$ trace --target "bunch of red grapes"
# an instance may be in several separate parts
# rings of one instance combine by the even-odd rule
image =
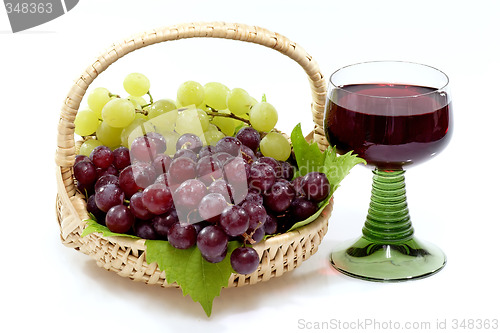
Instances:
[[[232,252],[230,259],[233,269],[240,274],[249,274],[256,270],[260,261],[258,254],[250,245],[260,242],[265,236],[287,231],[295,222],[306,219],[317,211],[319,203],[329,195],[330,185],[324,173],[314,172],[292,179],[296,168],[290,163],[263,156],[259,150],[260,134],[252,127],[244,127],[233,137],[224,137],[213,146],[203,146],[201,138],[193,134],[183,134],[177,139],[175,156],[166,155],[166,142],[161,134],[152,132],[136,138],[128,148],[120,147],[113,150],[105,146],[97,146],[89,156],[76,155],[74,174],[80,191],[87,195],[87,209],[98,222],[108,227],[111,232],[132,234],[145,239],[166,239],[174,248],[185,249],[197,246],[204,259],[212,263],[220,262],[227,256],[228,241],[237,240],[244,244]]]

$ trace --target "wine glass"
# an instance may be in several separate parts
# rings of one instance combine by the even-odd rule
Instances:
[[[447,77],[444,73],[432,67],[415,63],[396,61],[375,61],[351,65],[338,70],[330,76],[324,122],[324,127],[327,140],[341,154],[351,151],[366,160],[368,166],[373,169],[373,180],[370,204],[361,237],[351,245],[331,253],[331,263],[337,270],[350,276],[373,281],[402,281],[430,276],[443,268],[446,262],[446,256],[438,247],[415,238],[407,204],[404,173],[407,168],[429,159],[444,149],[450,139],[452,128],[452,110]]]

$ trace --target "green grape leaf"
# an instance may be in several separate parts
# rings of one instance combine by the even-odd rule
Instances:
[[[305,139],[302,133],[301,125],[299,122],[292,131],[290,137],[295,155],[297,163],[298,169],[295,177],[299,176],[303,176],[309,172],[314,171],[319,171],[323,168],[325,157],[324,153],[322,153],[317,143],[308,143]]]
[[[331,187],[331,192],[333,192],[339,187],[341,182],[349,173],[352,168],[357,164],[362,163],[366,165],[366,161],[355,154],[351,151],[341,155],[336,154],[336,148],[329,146],[325,152],[325,158],[323,171],[326,175],[330,183]]]
[[[293,178],[303,176],[311,171],[324,172],[330,184],[330,192],[327,198],[322,201],[319,205],[319,209],[316,213],[305,220],[296,223],[287,231],[290,231],[309,224],[317,218],[328,204],[336,189],[340,186],[340,182],[343,180],[354,166],[360,163],[366,164],[366,161],[351,152],[341,155],[337,155],[336,148],[329,146],[323,153],[319,148],[316,142],[312,143],[308,143],[303,136],[300,123],[293,129],[291,136],[290,136],[297,163],[298,169]]]
[[[106,226],[100,224],[96,221],[92,219],[89,219],[84,221],[88,223],[82,233],[81,237],[84,237],[92,233],[100,233],[105,237],[117,236],[122,237],[127,237],[137,239],[139,239],[139,237],[133,235],[118,233],[111,232]]]
[[[222,288],[227,287],[230,276],[233,271],[230,262],[230,256],[233,250],[242,245],[236,241],[229,242],[227,254],[224,260],[218,263],[213,264],[208,262],[202,258],[201,253],[197,247],[192,247],[188,249],[177,249],[170,245],[167,241],[155,240],[146,240],[146,260],[148,264],[156,262],[160,270],[164,271],[168,283],[176,283],[181,287],[184,296],[189,295],[195,302],[199,302],[203,308],[207,316],[211,316],[213,301],[215,297],[219,296]]]

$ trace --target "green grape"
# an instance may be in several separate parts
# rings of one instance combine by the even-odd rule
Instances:
[[[227,108],[227,96],[231,90],[223,84],[216,82],[211,82],[204,85],[205,97],[205,104],[212,108],[216,110],[222,110]]]
[[[122,146],[124,142],[126,143],[126,147],[130,148],[130,146],[135,139],[141,136],[143,136],[147,133],[154,132],[156,132],[155,127],[150,124],[146,120],[146,122],[138,124],[138,125],[131,129],[129,133],[126,133],[129,135],[125,135],[124,136],[123,131],[121,136],[122,144]]]
[[[104,106],[107,103],[111,100],[110,93],[107,88],[100,87],[96,88],[90,92],[87,98],[87,101],[89,108],[97,114],[98,118],[102,118],[101,114]]]
[[[166,143],[167,150],[166,150],[165,154],[172,156],[176,153],[176,145],[177,141],[180,136],[178,133],[172,131],[165,133],[161,133],[165,139]]]
[[[270,132],[261,140],[260,145],[260,149],[263,155],[266,156],[271,157],[277,160],[286,161],[289,157],[291,153],[291,146],[289,142],[282,134],[274,132]]]
[[[249,112],[251,108],[254,103],[254,99],[243,89],[239,88],[233,88],[227,96],[227,107],[233,114],[238,115],[242,115]]]
[[[102,144],[110,148],[118,147],[121,143],[121,136],[122,128],[116,128],[109,126],[104,120],[98,127],[96,131],[96,136],[98,140],[102,142]]]
[[[259,102],[252,107],[250,113],[250,122],[253,128],[261,132],[268,132],[272,130],[275,126],[278,120],[278,113],[274,107],[270,103],[266,102]]]
[[[104,144],[100,141],[95,139],[89,139],[84,141],[79,149],[79,154],[87,156],[91,156],[90,155],[94,148]]]
[[[177,109],[177,105],[176,105],[175,101],[174,101],[170,99],[160,99],[153,103],[150,108],[148,112],[148,119],[151,119],[158,116],[173,110]]]
[[[129,148],[129,138],[133,130],[146,122],[146,119],[138,118],[136,118],[130,125],[123,129],[120,135],[121,141],[121,145],[125,147]]]
[[[210,107],[207,106],[205,101],[203,102],[199,105],[197,105],[197,108],[206,112],[209,111],[211,111]]]
[[[127,98],[127,100],[131,102],[133,105],[135,109],[135,110],[139,110],[142,111],[142,105],[145,105],[143,104],[142,104],[138,101],[134,99]]]
[[[129,100],[133,103],[136,108],[137,109],[141,110],[144,108],[142,107],[148,104],[148,103],[143,97],[139,97],[130,95],[126,98]]]
[[[148,102],[143,98],[145,97],[139,96],[133,96],[131,95],[127,97],[127,99],[136,105],[140,105],[142,109],[142,106],[148,104]]]
[[[204,134],[198,114],[197,109],[193,108],[189,108],[178,112],[175,127],[176,132],[181,135],[187,133],[191,133],[197,135],[201,139],[204,144],[206,144],[205,137],[204,139]]]
[[[210,123],[209,117],[205,111],[201,109],[197,109],[198,115],[199,120],[203,131],[205,132],[207,129]]]
[[[204,132],[213,131],[217,131],[219,130],[218,127],[213,124],[209,123],[209,124],[205,130],[204,131]]]
[[[212,120],[212,124],[216,125],[226,136],[232,136],[234,133],[236,127],[235,120],[231,118],[218,116],[214,116]],[[219,110],[218,113],[230,114],[230,110]]]
[[[78,111],[74,121],[75,129],[75,134],[82,136],[87,136],[92,134],[96,131],[99,124],[99,120],[96,113],[89,109],[85,109]]]
[[[149,124],[153,125],[156,129],[156,131],[162,134],[167,132],[171,132],[175,130],[175,126],[178,114],[177,108],[173,110],[169,111],[152,118],[148,120],[148,124]]]
[[[132,102],[126,99],[121,98],[117,98],[110,101],[103,107],[102,112],[102,118],[109,126],[117,128],[123,128],[128,126],[135,118],[135,108]]]
[[[139,97],[145,95],[149,91],[150,87],[150,82],[148,78],[144,75],[140,73],[129,73],[125,78],[123,82],[123,86],[127,93],[131,94],[130,95]]]
[[[181,106],[186,106],[193,105],[197,106],[202,104],[204,100],[204,95],[205,95],[203,86],[199,83],[194,81],[186,81],[179,86],[177,93],[177,99]]]
[[[220,131],[216,130],[211,130],[204,133],[205,139],[208,145],[211,145],[215,146],[218,141],[224,137],[225,137],[225,134]]]

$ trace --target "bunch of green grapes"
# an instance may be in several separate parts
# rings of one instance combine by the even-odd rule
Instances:
[[[196,105],[201,118],[209,120],[203,123],[204,136],[208,144],[214,144],[224,136],[233,136],[243,127],[250,126],[265,136],[261,142],[261,154],[280,160],[286,160],[290,155],[291,149],[288,140],[280,134],[273,131],[278,121],[278,113],[273,105],[264,100],[259,102],[246,91],[241,88],[230,89],[222,83],[216,82],[209,82],[203,86],[199,83],[194,81],[186,81],[179,88],[177,92],[177,101],[180,106]]]
[[[125,90],[130,96],[126,98],[122,98],[117,95],[112,94],[108,89],[101,87],[97,88],[90,92],[87,98],[88,108],[79,111],[76,116],[75,121],[75,133],[83,137],[88,136],[95,135],[97,139],[86,140],[81,148],[83,154],[90,153],[95,146],[104,145],[114,149],[122,144],[121,135],[124,130],[137,123],[144,117],[144,113],[137,112],[142,110],[142,106],[147,104],[143,96],[149,93],[150,84],[149,80],[145,75],[138,73],[131,73],[124,78],[123,85]]]
[[[161,99],[153,101],[150,92],[150,80],[142,73],[131,73],[124,78],[123,87],[129,95],[126,99],[113,94],[108,89],[100,87],[90,92],[87,99],[88,107],[79,111],[75,119],[75,133],[83,137],[95,136],[95,139],[87,139],[80,149],[81,154],[87,155],[97,146],[104,145],[113,149],[122,146],[127,147],[137,137],[153,131],[161,133],[167,142],[167,154],[171,155],[175,153],[175,143],[180,136],[186,133],[191,133],[200,137],[205,145],[214,145],[224,136],[234,136],[241,128],[251,126],[261,134],[260,148],[262,155],[285,161],[290,156],[291,148],[287,139],[273,130],[278,120],[278,114],[275,108],[265,100],[259,102],[242,88],[230,89],[220,82],[210,82],[204,85],[194,81],[186,81],[178,87],[176,99]],[[149,94],[149,103],[143,98]]]

